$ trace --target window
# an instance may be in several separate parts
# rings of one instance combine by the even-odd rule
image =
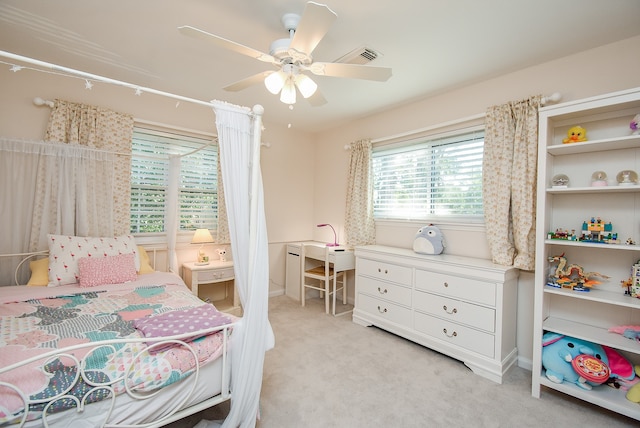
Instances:
[[[186,135],[149,129],[134,127],[132,147],[131,194],[131,234],[165,232],[165,215],[167,194],[172,184],[177,186],[179,209],[179,230],[194,230],[198,228],[216,229],[217,217],[217,145],[212,143],[211,137]],[[169,183],[169,154],[186,155],[181,157],[179,183]]]
[[[444,218],[455,221],[480,221],[483,215],[482,196],[482,162],[484,139],[484,130],[435,139],[424,139],[417,142],[408,142],[378,147],[374,147],[372,158],[374,189],[374,218],[381,219],[432,220]]]

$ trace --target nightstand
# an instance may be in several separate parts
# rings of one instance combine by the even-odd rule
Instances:
[[[198,265],[193,262],[183,264],[183,279],[194,295],[198,296],[198,290],[200,285],[208,284],[221,283],[234,280],[234,270],[232,261],[223,261],[215,260],[206,265]],[[233,309],[240,306],[237,292],[235,288],[235,284],[233,284]],[[225,301],[228,295],[225,287]],[[222,308],[217,308],[221,310]]]

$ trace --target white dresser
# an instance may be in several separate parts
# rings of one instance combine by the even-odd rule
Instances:
[[[420,255],[409,249],[373,245],[356,248],[356,291],[353,321],[364,326],[374,325],[410,340],[462,361],[475,373],[501,384],[503,376],[517,360],[516,331],[517,280],[519,270],[494,264],[487,260],[449,255]]]

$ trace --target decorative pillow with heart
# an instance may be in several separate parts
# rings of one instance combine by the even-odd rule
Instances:
[[[79,283],[80,273],[78,265],[78,259],[86,257],[95,258],[113,256],[124,254],[134,254],[135,269],[139,271],[140,261],[136,243],[133,236],[127,235],[112,238],[100,237],[83,237],[48,234],[49,262],[49,281],[48,286],[53,287],[61,285]]]

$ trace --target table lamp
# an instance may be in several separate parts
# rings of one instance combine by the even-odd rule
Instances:
[[[213,237],[208,229],[197,229],[195,232],[191,242],[193,244],[200,244],[196,265],[200,266],[209,264],[209,259],[207,255],[203,251],[204,244],[210,243],[214,243]]]
[[[334,242],[332,243],[327,243],[326,246],[329,247],[336,247],[340,245],[337,242],[337,237],[334,227],[329,224],[318,224],[317,227],[323,227],[328,226],[333,230],[334,238]]]

